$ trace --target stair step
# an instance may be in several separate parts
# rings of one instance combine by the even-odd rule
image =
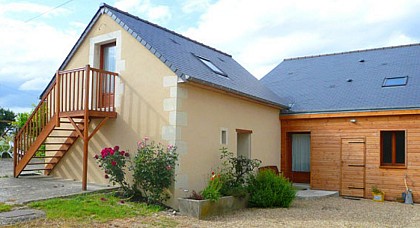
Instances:
[[[57,128],[53,130],[64,131],[75,131],[75,129],[59,128]]]
[[[82,121],[74,121],[75,124],[84,124],[84,122]],[[60,123],[72,123],[69,121],[60,121]]]
[[[43,144],[50,145],[71,145],[72,143],[58,142],[46,142]]]
[[[57,162],[35,162],[33,163],[29,163],[26,165],[40,165],[53,164],[57,164]]]
[[[48,137],[55,138],[78,138],[78,136],[50,136],[52,135],[48,136]]]
[[[34,171],[47,170],[51,170],[53,169],[39,168],[37,169],[25,169],[22,171]]]
[[[48,158],[60,158],[64,156],[35,156],[31,158],[41,158],[39,159]]]
[[[46,149],[42,150],[37,150],[39,151],[43,151],[47,152],[54,151],[68,151],[65,149]]]

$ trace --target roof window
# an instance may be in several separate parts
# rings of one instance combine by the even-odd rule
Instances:
[[[404,86],[406,85],[408,80],[408,76],[403,76],[405,77],[394,77],[386,78],[384,79],[382,87],[389,87],[400,86]]]
[[[208,67],[214,72],[222,76],[227,77],[227,74],[225,73],[219,68],[215,65],[209,60],[199,56],[196,57],[204,64]]]

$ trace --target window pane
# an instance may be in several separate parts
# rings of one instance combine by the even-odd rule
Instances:
[[[297,172],[310,172],[310,134],[293,134],[292,137],[292,171]]]
[[[404,164],[405,162],[405,132],[403,131],[397,131],[396,133],[395,131],[396,137],[396,163],[400,163]]]
[[[405,77],[401,77],[389,78],[385,78],[383,85],[383,87],[394,86],[402,86],[407,84],[407,76]]]
[[[392,132],[381,132],[382,144],[382,163],[392,163]]]

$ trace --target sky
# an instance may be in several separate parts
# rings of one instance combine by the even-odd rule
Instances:
[[[298,1],[280,0],[176,0],[169,1],[155,0],[110,0],[106,3],[220,50],[229,54],[256,77],[261,78],[286,58],[298,57],[416,43],[420,43],[420,0],[385,1],[381,0],[302,0]],[[0,107],[12,110],[16,113],[30,111],[33,105],[39,102],[38,98],[104,0],[0,0]]]

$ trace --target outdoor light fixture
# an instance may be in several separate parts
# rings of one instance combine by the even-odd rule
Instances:
[[[356,123],[358,121],[355,119],[350,119],[351,124],[352,123]]]

